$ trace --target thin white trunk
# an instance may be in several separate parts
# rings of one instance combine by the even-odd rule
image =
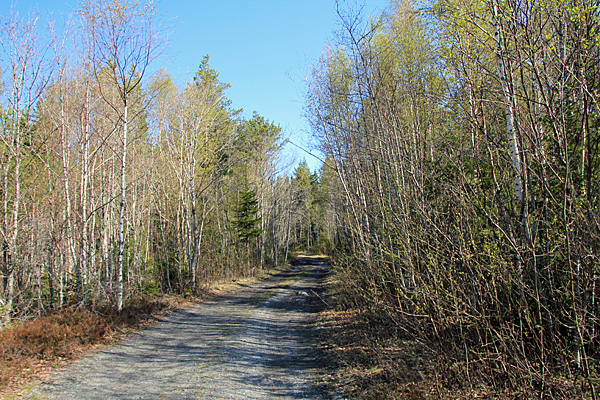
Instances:
[[[499,13],[497,1],[494,1],[495,33],[495,37],[497,48],[497,59],[499,78],[502,90],[505,108],[505,113],[508,145],[515,176],[514,181],[515,195],[521,204],[523,197],[522,168],[519,152],[519,144],[516,130],[517,128],[516,106],[511,82],[507,74],[506,61],[504,53],[503,44],[504,38],[501,33],[501,28],[499,20]]]
[[[9,239],[4,261],[6,278],[5,295],[6,300],[3,321],[5,325],[10,323],[13,309],[14,295],[14,275],[18,256],[16,247],[18,239],[19,229],[19,214],[21,193],[20,180],[22,137],[18,120],[19,111],[16,104],[13,109],[12,122],[13,141],[15,146],[13,149],[14,161],[14,181],[15,193],[12,208],[12,216],[10,237]],[[5,192],[5,209],[8,205]],[[8,179],[8,173],[5,178]],[[5,183],[6,188],[9,185]]]
[[[260,187],[260,193],[259,197],[260,213],[261,221],[260,219],[261,229],[261,235],[259,239],[260,241],[260,264],[261,268],[264,267],[265,261],[265,242],[264,237],[265,228],[264,208],[264,203],[263,182],[261,178]]]
[[[292,215],[291,206],[292,205],[288,204],[288,214],[287,223],[286,238],[285,259],[284,261],[287,262],[288,258],[289,250],[290,237],[291,229],[291,221]],[[288,199],[289,203],[290,199]],[[290,196],[292,195],[291,193]]]
[[[199,263],[198,262],[199,255],[199,251],[202,241],[203,235],[203,231],[207,214],[206,208],[208,200],[204,200],[203,202],[203,206],[202,217],[198,236],[194,250],[194,254],[195,264]],[[195,282],[193,286],[196,286]]]
[[[69,156],[68,139],[66,129],[66,120],[64,108],[64,101],[61,88],[60,105],[60,122],[61,142],[62,158],[63,186],[65,198],[65,216],[67,231],[67,242],[68,248],[67,267],[70,274],[74,265],[75,266],[76,253],[74,235],[72,212],[71,196],[69,174]],[[77,286],[80,287],[81,283],[81,276],[79,266],[77,262],[75,274],[76,273]]]
[[[117,311],[121,312],[123,304],[123,273],[124,251],[125,210],[126,194],[126,163],[127,145],[128,123],[128,108],[127,101],[124,102],[123,125],[123,139],[121,165],[121,197],[119,221],[119,252],[117,270]]]
[[[10,262],[10,250],[8,240],[9,214],[9,200],[8,202],[9,176],[8,178],[10,161],[12,157],[9,154],[7,163],[5,163],[3,172],[4,176],[3,189],[3,242],[3,260],[4,288],[4,303],[1,304],[4,308],[2,319],[2,324],[5,326],[9,324],[11,320],[13,297],[13,275],[14,271]]]
[[[199,245],[198,241],[199,227],[198,229],[197,206],[194,181],[195,170],[192,166],[192,173],[190,185],[190,193],[189,193],[191,204],[191,237],[188,239],[190,243],[188,258],[188,264],[192,287],[196,288],[196,268],[198,249]]]
[[[90,156],[89,152],[90,134],[89,112],[90,100],[90,93],[89,84],[86,84],[86,93],[85,97],[84,110],[82,114],[82,126],[84,133],[84,139],[82,153],[81,188],[80,196],[82,209],[81,220],[81,238],[78,263],[81,269],[83,284],[87,284],[87,277],[88,259],[90,252],[88,248],[88,227],[89,221],[88,214],[88,192],[90,168]]]
[[[272,218],[272,237],[273,253],[273,257],[274,267],[278,267],[278,259],[277,248],[278,244],[277,235],[277,227],[276,223],[277,215],[277,200],[275,197],[274,202],[274,210]]]

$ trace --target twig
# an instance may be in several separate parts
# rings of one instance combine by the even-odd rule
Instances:
[[[320,295],[313,290],[311,288],[311,292],[317,296],[327,307],[331,307]]]

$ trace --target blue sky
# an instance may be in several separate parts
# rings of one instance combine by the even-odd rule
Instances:
[[[173,24],[173,32],[170,37],[170,45],[164,57],[154,63],[155,68],[165,68],[180,85],[187,83],[196,71],[204,55],[210,54],[210,66],[219,72],[221,81],[232,85],[227,94],[235,108],[243,108],[245,116],[250,117],[254,111],[282,127],[285,135],[299,145],[308,149],[314,148],[310,141],[307,124],[302,115],[305,78],[314,62],[318,59],[337,26],[334,0],[165,0],[155,3],[160,14]],[[78,4],[77,0],[22,0],[13,2],[16,8],[22,15],[36,5],[42,16],[52,13],[57,20],[61,19],[60,15],[68,12]],[[289,145],[284,154],[285,161],[306,159],[313,171],[321,162]],[[349,0],[350,4],[364,4],[366,13],[380,13],[388,4],[389,0]],[[8,15],[11,0],[3,0],[0,6],[0,15]]]

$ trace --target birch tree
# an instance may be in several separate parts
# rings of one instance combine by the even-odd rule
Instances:
[[[2,78],[2,149],[1,161],[2,185],[2,218],[0,230],[2,245],[2,261],[4,280],[4,294],[1,306],[3,325],[10,322],[13,310],[15,275],[22,262],[18,247],[23,216],[22,201],[31,188],[23,186],[23,163],[26,157],[26,148],[30,143],[33,127],[32,121],[35,106],[50,78],[51,74],[47,58],[50,47],[50,42],[39,37],[37,29],[37,16],[31,15],[25,19],[20,18],[17,12],[13,10],[0,27],[0,54]]]
[[[120,196],[118,241],[119,245],[117,267],[116,307],[120,311],[123,304],[123,268],[125,245],[125,219],[127,188],[127,152],[132,120],[140,116],[130,112],[134,109],[132,103],[140,98],[135,94],[139,89],[150,62],[160,54],[164,45],[164,31],[153,4],[149,2],[106,0],[84,2],[79,12],[91,43],[91,57],[93,68],[103,93],[104,100],[119,114],[118,125],[121,133],[120,166]],[[119,103],[113,103],[109,95],[110,90],[117,90]],[[100,78],[103,70],[108,72],[110,86]]]
[[[594,336],[598,330],[597,259],[598,231],[597,198],[588,196],[599,188],[590,177],[597,175],[598,146],[590,146],[598,122],[597,93],[589,84],[597,85],[598,33],[598,7],[594,2],[444,1],[432,2],[427,19],[411,1],[392,2],[389,13],[361,25],[359,17],[342,13],[340,41],[325,53],[313,72],[307,107],[312,126],[339,179],[338,193],[346,201],[339,205],[337,230],[344,250],[337,253],[341,286],[349,295],[348,303],[369,310],[375,300],[383,305],[372,312],[418,337],[436,336],[431,343],[443,356],[464,364],[463,376],[489,376],[498,391],[515,390],[530,398],[528,386],[539,387],[544,396],[575,397],[569,386],[554,381],[555,374],[565,373],[581,384],[581,392],[597,398],[597,384],[594,374],[599,364]]]

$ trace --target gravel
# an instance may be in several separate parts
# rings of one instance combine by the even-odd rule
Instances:
[[[323,258],[306,257],[300,260],[300,264],[259,283],[243,287],[172,314],[159,324],[116,345],[84,358],[55,373],[47,380],[32,388],[24,398],[33,399],[300,399],[318,399],[331,397],[318,384],[323,373],[320,369],[318,355],[311,332],[313,317],[321,302],[317,295],[322,289],[327,266]]]

